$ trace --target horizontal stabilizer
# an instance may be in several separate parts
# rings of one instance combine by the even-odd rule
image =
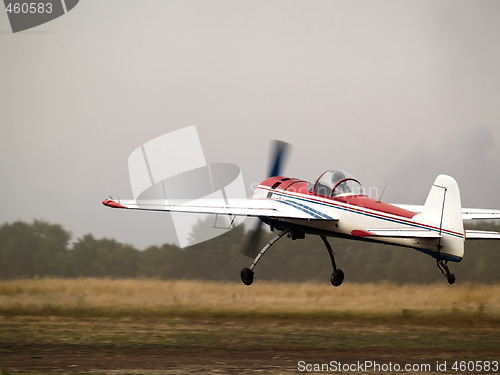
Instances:
[[[472,239],[493,239],[500,240],[500,234],[499,232],[491,231],[471,230],[466,230],[466,238],[467,240]]]
[[[496,219],[500,219],[500,210],[488,209],[463,208],[462,211],[463,219],[466,220],[483,220]]]

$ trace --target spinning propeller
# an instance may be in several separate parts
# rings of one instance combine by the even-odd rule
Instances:
[[[278,140],[274,140],[272,143],[272,152],[271,167],[269,172],[268,177],[280,176],[281,169],[284,162],[287,156],[290,144],[286,142]],[[262,234],[262,226],[263,222],[259,219],[244,248],[243,247],[242,252],[246,257],[254,258],[258,253],[260,249],[259,245]]]

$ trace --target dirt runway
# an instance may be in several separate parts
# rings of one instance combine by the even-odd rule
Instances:
[[[13,349],[1,349],[0,354],[1,366],[12,371],[26,371],[45,374],[56,373],[101,373],[117,374],[140,373],[183,374],[256,374],[325,373],[338,373],[348,365],[354,370],[347,373],[380,373],[377,368],[367,367],[370,362],[382,370],[400,368],[404,370],[406,365],[412,365],[411,371],[404,371],[405,374],[422,373],[413,369],[418,365],[431,367],[420,367],[424,369],[429,368],[428,374],[439,373],[436,366],[447,361],[447,373],[452,373],[451,364],[456,360],[462,358],[470,358],[476,355],[498,357],[498,351],[485,352],[457,351],[438,352],[431,350],[400,349],[391,351],[379,349],[342,349],[333,351],[329,349],[282,349],[278,348],[262,349],[223,349],[189,348],[177,349],[156,347],[128,348],[98,348],[75,346],[54,346],[44,345]],[[315,371],[315,366],[323,366],[320,371]],[[396,370],[391,373],[402,373]]]

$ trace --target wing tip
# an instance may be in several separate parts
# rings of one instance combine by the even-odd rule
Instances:
[[[106,199],[102,201],[102,204],[109,207],[116,208],[127,208],[127,207],[120,204],[111,199]]]

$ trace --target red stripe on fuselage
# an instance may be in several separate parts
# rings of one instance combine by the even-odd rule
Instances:
[[[376,211],[382,212],[393,215],[407,218],[411,219],[417,214],[414,212],[397,207],[390,204],[375,200],[363,195],[356,195],[352,196],[345,196],[332,199],[335,200],[346,203],[352,205],[365,208]]]

